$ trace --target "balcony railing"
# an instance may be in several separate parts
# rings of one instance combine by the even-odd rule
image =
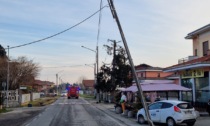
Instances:
[[[198,58],[198,56],[187,56],[189,57],[182,58],[178,60],[178,64],[184,63]]]

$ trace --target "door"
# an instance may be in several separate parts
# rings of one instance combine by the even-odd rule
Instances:
[[[151,118],[152,121],[155,122],[160,122],[161,116],[161,108],[163,103],[161,102],[157,102],[155,103],[150,105],[149,107],[149,111]]]

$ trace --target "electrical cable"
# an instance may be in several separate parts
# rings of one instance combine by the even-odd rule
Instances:
[[[83,65],[74,65],[70,66],[63,66],[51,67],[41,67],[44,68],[57,68],[70,67],[76,67],[85,66]]]
[[[106,7],[108,7],[108,5],[106,5],[102,7],[97,11],[88,17],[76,24],[62,31],[47,37],[34,41],[20,45],[11,47],[8,48],[11,49],[12,49],[20,47],[25,46],[36,43],[49,39],[61,34],[79,25],[83,23],[87,20],[94,16],[95,15],[99,12],[102,12],[100,11]],[[5,49],[7,49],[6,47]]]

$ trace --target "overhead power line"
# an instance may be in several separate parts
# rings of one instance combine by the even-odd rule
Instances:
[[[73,65],[69,66],[60,66],[48,67],[41,67],[44,68],[58,68],[71,67],[76,67],[85,66],[83,65]]]
[[[36,43],[49,39],[61,34],[79,25],[83,23],[87,20],[89,19],[95,15],[99,12],[102,12],[100,11],[106,7],[108,7],[108,5],[106,5],[102,7],[97,11],[88,17],[76,24],[62,31],[47,37],[34,41],[20,45],[11,47],[8,48],[11,49],[20,47],[25,46]],[[7,49],[6,47],[5,49]]]

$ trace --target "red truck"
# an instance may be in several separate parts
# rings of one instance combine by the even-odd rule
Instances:
[[[69,100],[71,97],[75,97],[77,100],[79,97],[79,87],[77,86],[72,86],[68,88],[68,94],[67,95]]]

